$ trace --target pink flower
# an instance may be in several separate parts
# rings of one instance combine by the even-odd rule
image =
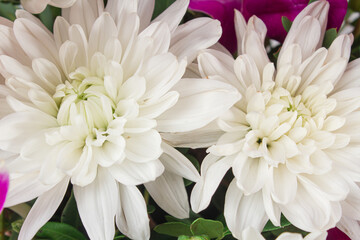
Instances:
[[[6,196],[8,191],[9,181],[9,176],[7,172],[1,169],[0,170],[0,214],[2,210],[5,202]]]
[[[234,28],[234,9],[240,10],[247,21],[253,14],[263,20],[268,30],[267,36],[282,42],[286,36],[286,32],[282,26],[281,17],[285,16],[292,21],[298,14],[298,13],[308,5],[309,0],[191,0],[189,7],[191,10],[200,11],[208,14],[214,18],[220,20],[223,28],[223,35],[219,41],[231,52],[235,52],[236,48],[236,40]],[[327,28],[335,28],[339,29],[341,25],[347,10],[347,0],[327,0],[330,4],[329,19]]]
[[[328,233],[327,240],[350,240],[350,239],[347,235],[337,228],[333,228],[329,230],[328,229]]]

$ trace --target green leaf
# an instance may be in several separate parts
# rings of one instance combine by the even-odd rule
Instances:
[[[0,16],[4,17],[12,21],[14,21],[16,18],[15,14],[16,8],[15,6],[10,3],[0,3]]]
[[[211,220],[200,218],[199,218],[192,223],[190,227],[191,231],[194,235],[206,235],[210,238],[222,238],[223,236],[224,228],[223,224],[219,221]]]
[[[188,235],[186,236],[192,235],[192,232],[190,230],[190,226],[184,223],[178,222],[169,222],[167,223],[161,224],[156,226],[154,229],[154,231],[158,233],[175,237],[178,237],[182,235]]]
[[[77,207],[75,198],[73,192],[72,193],[69,199],[66,204],[64,209],[61,215],[61,222],[64,223],[68,224],[78,229],[82,227],[82,223],[80,218],[79,215]]]
[[[323,45],[325,48],[329,48],[332,43],[338,35],[337,30],[336,32],[336,28],[332,28],[328,30],[327,30],[324,37]]]
[[[40,20],[41,20],[46,27],[51,31],[53,30],[53,25],[55,21],[55,18],[61,14],[61,10],[58,8],[53,7],[49,5],[48,5],[45,10],[41,13],[39,15]]]
[[[123,235],[118,236],[114,237],[114,240],[123,239],[127,237]]]
[[[316,1],[318,0],[310,0],[308,4],[308,5]]]
[[[191,220],[187,219],[179,219],[169,215],[165,215],[165,218],[167,222],[180,222],[190,226],[192,222]]]
[[[86,240],[86,237],[80,232],[75,228],[67,224],[55,222],[48,222],[40,229],[36,236],[40,238],[44,238],[52,240]]]
[[[358,0],[350,0],[349,3],[349,8],[350,8],[354,11],[355,11],[359,12],[360,10],[360,1]]]
[[[147,212],[150,214],[154,212],[156,210],[155,206],[151,205],[148,205],[147,208]]]
[[[159,15],[173,3],[176,1],[174,0],[155,0],[155,5],[153,14],[152,19],[156,18]]]
[[[290,32],[289,31],[292,25],[292,23],[286,16],[282,16],[281,20],[284,28],[286,32]]]
[[[24,221],[24,219],[20,219],[11,223],[12,230],[17,233],[19,233]]]
[[[267,223],[264,228],[262,232],[267,232],[277,230],[288,226],[292,224],[282,215],[281,214],[280,225],[282,226],[274,226],[270,220]]]

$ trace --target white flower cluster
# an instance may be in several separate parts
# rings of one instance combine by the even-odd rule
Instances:
[[[360,239],[360,188],[360,59],[349,62],[353,35],[339,35],[328,49],[321,47],[325,33],[329,4],[324,0],[312,3],[297,16],[280,51],[276,65],[269,60],[264,45],[267,28],[260,19],[253,17],[247,23],[238,11],[235,18],[239,57],[235,59],[225,51],[210,49],[222,35],[219,21],[208,18],[198,18],[180,25],[190,0],[178,0],[155,19],[151,20],[155,0],[108,0],[105,7],[102,0],[21,0],[24,8],[33,13],[39,13],[49,4],[62,8],[62,17],[56,18],[53,34],[35,17],[26,11],[18,9],[14,23],[0,18],[0,155],[10,173],[10,186],[5,208],[37,198],[20,231],[19,239],[31,239],[36,233],[53,215],[59,206],[69,185],[72,185],[82,223],[91,239],[113,239],[115,233],[114,222],[122,233],[133,239],[150,239],[150,231],[146,204],[137,185],[142,184],[160,207],[177,218],[187,218],[190,210],[183,178],[197,182],[191,194],[191,206],[196,213],[205,209],[225,174],[231,167],[234,178],[226,192],[224,213],[227,225],[235,238],[245,240],[264,238],[259,234],[268,220],[279,227],[281,213],[295,226],[310,233],[305,239],[325,239],[327,230],[337,226],[354,239]],[[201,177],[194,166],[175,147],[208,147],[208,155],[201,164]],[[284,233],[277,240],[303,239],[300,235]]]

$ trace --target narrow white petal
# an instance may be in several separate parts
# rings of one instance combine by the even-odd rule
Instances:
[[[175,174],[181,176],[194,182],[197,182],[200,178],[200,176],[193,164],[182,154],[173,147],[164,142],[162,144],[162,148],[164,152],[159,158],[161,162],[162,162],[166,170]]]
[[[162,21],[167,23],[169,27],[171,32],[175,31],[176,27],[178,26],[186,11],[189,4],[189,0],[176,0],[175,2],[162,13],[156,18],[152,21],[154,22],[158,21]]]
[[[196,18],[186,23],[181,25],[177,28],[172,36],[171,40],[171,44],[170,51],[180,59],[186,58],[189,64],[196,58],[198,52],[211,46],[217,42],[220,37],[222,32],[221,29],[220,22],[213,20],[209,18]]]
[[[116,220],[116,224],[122,233],[126,235],[131,239],[148,240],[150,237],[150,233],[149,222],[146,205],[142,195],[136,186],[127,186],[119,184],[120,203],[117,207]],[[118,202],[114,203],[118,205]]]
[[[155,0],[139,0],[138,3],[138,9],[137,11],[140,18],[140,26],[139,30],[141,31],[147,27],[150,23],[151,18],[153,13],[155,2]]]
[[[265,225],[268,219],[265,213],[263,202],[262,195],[260,191],[254,194],[245,197],[236,184],[235,178],[230,184],[226,193],[225,200],[224,216],[227,224],[234,237],[240,239],[243,231],[244,230],[249,227],[251,227],[258,231],[261,231]]]
[[[51,218],[59,206],[62,201],[68,186],[69,182],[69,178],[65,178],[55,186],[43,194],[39,196],[39,197],[36,201],[32,207],[23,224],[21,230],[19,234],[19,239],[32,239],[40,228]]]
[[[21,18],[15,21],[14,26],[14,32],[17,39],[20,45],[29,57],[33,58],[45,58],[56,64],[58,63],[58,57],[57,48],[55,42],[49,34],[43,29],[36,24],[27,19]]]
[[[99,168],[96,179],[90,184],[84,187],[80,187],[74,184],[74,193],[78,208],[80,217],[90,239],[100,239],[109,240],[113,239],[115,233],[114,222],[115,215],[118,208],[119,194],[116,182],[106,169]]]
[[[203,161],[201,168],[201,180],[196,183],[192,191],[191,197],[190,202],[191,200],[191,205],[194,212],[199,212],[205,209],[210,203],[212,197],[219,185],[222,179],[231,166],[234,160],[234,156],[226,157],[222,158],[209,154]]]
[[[164,210],[173,216],[181,219],[189,217],[189,207],[187,194],[184,183],[182,177],[177,175],[166,171],[153,182],[149,182],[144,184],[147,190],[158,205]]]

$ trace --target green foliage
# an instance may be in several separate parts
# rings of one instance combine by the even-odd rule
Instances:
[[[1,16],[8,19],[12,21],[14,21],[16,18],[15,14],[16,8],[13,4],[9,3],[6,3],[0,2],[0,16]]]
[[[284,28],[286,32],[290,32],[289,31],[291,27],[292,23],[286,16],[282,16],[281,20]]]
[[[219,239],[223,239],[224,236],[228,234],[228,232],[220,221],[210,220],[202,218],[198,218],[190,224],[182,222],[170,222],[158,225],[153,229],[158,233],[164,234],[169,236],[178,237],[178,240],[198,240]]]
[[[173,3],[176,1],[174,0],[155,0],[155,5],[153,14],[152,19],[156,18],[159,15]]]
[[[178,222],[169,222],[167,223],[161,224],[155,227],[154,230],[155,231],[162,234],[171,236],[178,237],[182,235],[188,235],[186,236],[192,235],[192,232],[190,230],[190,226],[184,223]]]
[[[224,227],[222,223],[218,221],[211,220],[200,218],[199,218],[192,223],[190,227],[191,231],[194,235],[206,235],[210,238],[222,239],[222,238],[224,234]]]
[[[39,14],[39,18],[47,28],[51,31],[53,30],[53,25],[55,20],[57,16],[60,16],[61,12],[62,11],[58,8],[53,7],[49,5],[48,5],[45,10],[41,13]]]
[[[87,238],[80,232],[75,228],[69,225],[64,223],[52,222],[48,222],[43,226],[37,234],[36,237],[41,238],[39,239],[60,240],[86,240]]]
[[[328,30],[327,30],[324,37],[323,45],[325,48],[329,48],[332,43],[338,35],[337,30],[336,32],[336,28],[332,28]]]
[[[349,3],[349,8],[353,10],[354,11],[358,11],[359,13],[360,9],[360,1],[358,0],[350,0]]]
[[[11,223],[12,230],[17,233],[19,233],[24,221],[24,219],[21,219],[17,220]]]
[[[281,214],[280,225],[281,226],[274,226],[270,220],[268,221],[263,230],[263,232],[267,232],[277,230],[288,226],[292,224],[282,215]]]
[[[65,206],[64,210],[62,211],[61,218],[61,222],[72,226],[78,229],[81,228],[82,228],[82,223],[80,218],[79,215],[75,199],[73,192],[70,197]]]

